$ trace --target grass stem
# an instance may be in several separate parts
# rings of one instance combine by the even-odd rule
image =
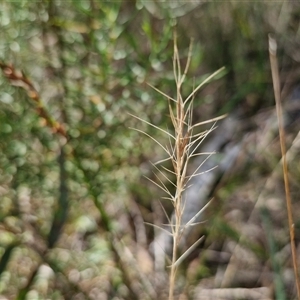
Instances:
[[[300,290],[299,275],[296,253],[294,225],[292,210],[292,203],[290,193],[289,181],[287,161],[286,156],[285,133],[282,114],[281,96],[280,89],[280,81],[278,67],[277,57],[276,53],[277,49],[277,45],[276,40],[269,35],[269,51],[273,85],[276,105],[276,109],[278,122],[280,142],[282,158],[282,162],[284,181],[285,189],[289,228],[292,256],[297,292],[298,299],[300,299]]]

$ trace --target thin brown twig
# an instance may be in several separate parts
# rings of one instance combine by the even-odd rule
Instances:
[[[298,300],[300,297],[300,290],[299,275],[296,253],[295,238],[293,217],[292,212],[292,203],[290,193],[287,162],[286,156],[285,135],[282,114],[281,98],[280,91],[280,83],[278,67],[277,56],[276,57],[277,45],[276,40],[269,35],[269,51],[273,85],[276,105],[276,109],[278,122],[280,142],[282,157],[282,163],[285,189],[288,218],[290,238],[291,247],[292,253],[292,257],[294,270],[296,283]]]
[[[67,134],[65,129],[63,125],[51,117],[44,107],[39,95],[33,84],[29,78],[22,72],[18,72],[14,67],[14,66],[10,64],[6,64],[0,61],[0,69],[2,69],[4,76],[11,81],[12,84],[15,85],[20,86],[27,91],[28,96],[35,102],[37,114],[45,121],[46,125],[52,129],[54,133],[58,133],[66,138],[67,138]]]

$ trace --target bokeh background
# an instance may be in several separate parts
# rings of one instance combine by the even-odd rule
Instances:
[[[176,294],[179,299],[292,299],[296,297],[282,178],[279,162],[281,157],[274,113],[274,99],[268,51],[268,34],[272,33],[277,40],[283,102],[288,103],[290,98],[299,99],[299,28],[300,4],[295,1],[164,1],[36,0],[1,1],[0,6],[0,60],[2,67],[0,82],[0,299],[166,299],[168,268],[160,268],[151,249],[151,243],[155,238],[155,230],[144,223],[163,224],[166,220],[160,201],[168,214],[172,215],[172,204],[161,199],[162,192],[144,176],[156,180],[151,163],[164,158],[164,153],[153,141],[132,128],[137,128],[159,140],[163,139],[159,131],[133,117],[137,116],[161,128],[171,128],[166,98],[151,88],[148,83],[174,98],[176,91],[173,72],[173,33],[177,31],[179,52],[183,63],[187,61],[189,45],[193,39],[191,64],[183,91],[185,96],[213,72],[225,65],[226,70],[197,93],[194,104],[194,123],[225,114],[238,115],[237,132],[232,132],[233,142],[243,143],[237,162],[217,180],[210,193],[214,200],[205,213],[205,223],[199,225],[198,236],[205,235],[205,241],[184,261],[179,271]],[[300,237],[299,226],[300,209],[298,200],[300,172],[297,133],[300,127],[297,108],[293,108],[287,132],[287,144],[292,153],[290,160],[290,175],[297,243]],[[38,103],[31,98],[22,80],[8,80],[4,68],[11,65],[22,76],[32,82],[49,116],[64,126],[68,135],[67,139],[49,127],[41,116]]]

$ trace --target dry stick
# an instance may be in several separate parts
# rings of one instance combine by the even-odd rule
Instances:
[[[38,115],[45,121],[46,125],[52,129],[54,133],[58,133],[63,137],[67,138],[67,134],[65,129],[63,125],[57,121],[52,118],[43,105],[43,104],[38,93],[30,79],[22,72],[17,72],[14,66],[4,63],[0,61],[0,69],[2,69],[4,76],[10,80],[13,85],[20,86],[27,91],[28,96],[36,103],[36,110]]]
[[[282,162],[284,179],[286,198],[287,210],[288,214],[288,218],[292,256],[294,270],[297,289],[298,300],[300,297],[300,287],[298,275],[298,268],[296,254],[296,249],[294,237],[294,225],[292,213],[292,205],[291,201],[289,183],[288,174],[288,170],[286,157],[285,134],[283,123],[281,102],[280,91],[280,82],[279,75],[277,58],[276,54],[277,46],[276,40],[269,35],[269,51],[273,85],[276,105],[276,109],[278,122],[280,142],[282,157]]]

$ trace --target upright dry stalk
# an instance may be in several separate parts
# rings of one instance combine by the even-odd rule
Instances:
[[[177,267],[175,264],[177,259],[177,250],[180,238],[180,231],[182,212],[182,195],[186,178],[186,169],[184,168],[187,155],[186,147],[190,138],[188,131],[185,137],[185,118],[184,103],[181,94],[181,86],[184,79],[185,73],[181,76],[180,64],[177,46],[175,39],[173,65],[177,92],[175,105],[176,107],[176,112],[174,117],[172,108],[169,102],[170,112],[175,132],[175,152],[172,157],[172,161],[176,179],[176,193],[173,200],[175,215],[175,221],[174,228],[172,225],[173,243],[172,262],[171,267],[169,287],[169,299],[173,299],[174,289]],[[187,65],[189,64],[190,55],[189,54]]]
[[[174,39],[174,50],[173,67],[176,86],[176,97],[172,98],[159,90],[152,86],[151,87],[168,99],[170,116],[173,127],[173,132],[158,127],[138,117],[134,116],[136,118],[157,129],[165,134],[169,140],[169,145],[165,146],[153,137],[143,131],[136,129],[149,137],[157,143],[167,154],[167,158],[160,161],[154,164],[155,168],[161,176],[155,174],[159,183],[154,182],[150,179],[153,183],[166,193],[168,197],[164,197],[172,202],[174,209],[174,219],[170,222],[171,234],[173,241],[173,249],[170,269],[169,286],[169,300],[173,300],[177,270],[179,265],[200,242],[202,238],[199,239],[180,256],[178,256],[178,248],[180,241],[185,229],[194,225],[195,220],[206,207],[206,205],[189,220],[186,224],[182,224],[182,218],[185,202],[189,200],[184,198],[184,192],[188,187],[190,180],[194,177],[200,174],[199,169],[201,165],[196,168],[192,175],[187,175],[188,164],[191,158],[200,155],[206,155],[204,162],[209,158],[212,153],[197,153],[198,148],[207,135],[215,128],[215,122],[225,116],[222,116],[192,125],[192,113],[194,96],[199,89],[225,68],[222,68],[211,75],[194,89],[187,98],[183,99],[182,92],[182,87],[190,64],[192,48],[192,42],[190,47],[187,62],[184,71],[182,72],[175,34]],[[210,129],[199,133],[193,134],[194,130],[199,126],[208,123],[213,123]],[[175,186],[175,192],[173,195],[163,181],[162,178]],[[166,161],[171,161],[173,169],[171,170],[161,164]],[[176,184],[169,177],[170,174],[176,177]]]
[[[179,264],[199,243],[202,239],[197,240],[188,250],[179,257],[177,254],[179,243],[185,229],[193,224],[198,215],[202,212],[205,207],[200,211],[196,213],[194,217],[186,224],[182,224],[182,216],[185,203],[189,199],[184,199],[184,192],[188,187],[189,180],[198,175],[199,166],[191,176],[187,176],[187,168],[191,158],[199,154],[195,153],[197,149],[205,138],[215,127],[215,122],[210,129],[199,134],[193,134],[193,130],[200,125],[210,122],[214,122],[218,119],[223,118],[223,116],[200,123],[192,125],[192,112],[194,96],[199,89],[224,68],[219,70],[210,76],[203,82],[195,88],[187,98],[183,100],[182,93],[182,87],[189,67],[192,50],[192,42],[187,61],[183,74],[181,70],[180,60],[177,46],[176,35],[174,36],[174,51],[173,64],[174,76],[176,84],[176,100],[168,98],[169,102],[169,109],[171,118],[174,128],[174,147],[171,146],[170,157],[173,167],[173,172],[176,177],[176,190],[175,195],[171,198],[174,208],[174,212],[175,219],[171,225],[171,229],[173,240],[173,244],[172,261],[169,280],[169,300],[173,300],[175,287],[176,275]],[[175,108],[173,113],[172,100]],[[209,156],[213,153],[204,153]]]
[[[274,92],[276,105],[276,109],[278,122],[280,142],[282,157],[282,161],[284,180],[286,197],[286,201],[289,227],[292,256],[294,270],[297,289],[298,300],[300,297],[300,288],[298,267],[296,253],[296,249],[294,237],[294,225],[292,211],[292,201],[291,201],[289,184],[288,171],[286,155],[285,136],[285,132],[283,123],[282,112],[281,100],[280,93],[280,83],[278,67],[276,52],[277,50],[277,45],[276,40],[269,35],[269,49],[271,69],[272,75]]]

